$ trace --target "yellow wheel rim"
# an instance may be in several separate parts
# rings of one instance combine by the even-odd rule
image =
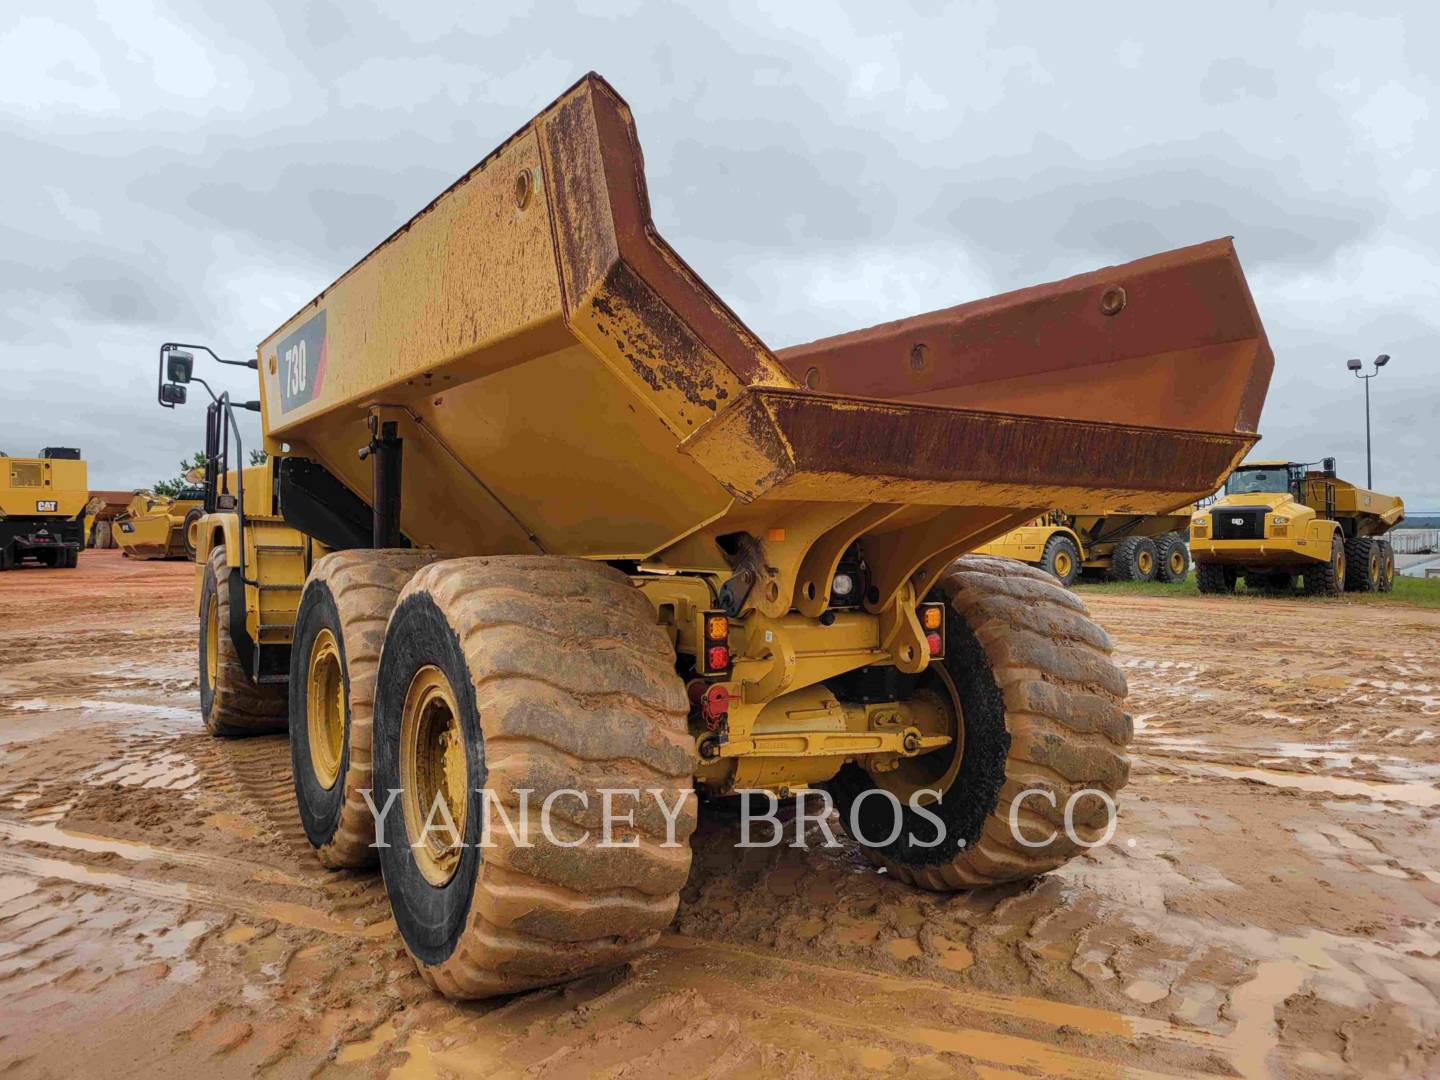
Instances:
[[[1335,575],[1337,584],[1343,584],[1346,576],[1347,564],[1345,555],[1342,549],[1337,555],[1335,563]]]
[[[1056,554],[1054,560],[1054,572],[1056,576],[1062,580],[1070,575],[1073,564],[1068,552],[1061,551]]]
[[[1173,549],[1169,558],[1170,570],[1172,574],[1178,576],[1184,568],[1184,554],[1178,549]]]
[[[964,745],[963,712],[955,685],[942,661],[930,664],[925,684],[915,695],[935,707],[923,711],[930,721],[917,723],[923,737],[946,734],[953,740],[949,745],[915,757],[901,759],[897,767],[888,771],[869,773],[875,785],[890,792],[908,806],[915,792],[934,790],[947,794],[956,781],[963,757]],[[934,794],[922,794],[915,800],[918,805],[929,805],[937,800]]]
[[[207,605],[205,624],[205,671],[208,685],[213,692],[218,679],[219,659],[219,633],[218,598],[212,597]]]
[[[468,767],[458,706],[447,677],[436,667],[428,665],[416,672],[407,694],[401,717],[399,768],[406,825],[418,868],[430,884],[442,887],[453,877],[461,857],[468,801]]]
[[[1142,575],[1149,576],[1153,568],[1153,559],[1151,553],[1146,550],[1142,550],[1137,554],[1136,561],[1137,567]]]
[[[337,640],[329,628],[322,628],[316,635],[311,648],[307,674],[306,697],[306,722],[310,759],[315,776],[323,788],[332,789],[338,779],[345,738],[345,691],[340,652]]]

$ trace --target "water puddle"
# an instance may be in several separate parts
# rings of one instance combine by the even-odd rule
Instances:
[[[1165,765],[1183,769],[1198,775],[1214,775],[1257,782],[1271,786],[1324,794],[1364,798],[1385,803],[1398,803],[1420,808],[1440,807],[1440,787],[1426,783],[1387,783],[1363,781],[1322,775],[1228,765],[1212,762],[1196,762],[1159,758]]]

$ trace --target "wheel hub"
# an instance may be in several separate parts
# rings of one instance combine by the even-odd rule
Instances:
[[[317,633],[312,645],[307,673],[306,714],[307,736],[312,767],[318,781],[327,790],[333,788],[338,779],[345,741],[345,689],[338,642],[329,628],[323,628]]]
[[[406,824],[418,868],[427,881],[438,887],[448,883],[460,861],[468,800],[468,768],[458,706],[447,678],[439,668],[428,665],[418,670],[408,691],[401,718],[399,767]]]
[[[1057,576],[1063,579],[1069,575],[1072,565],[1070,557],[1067,553],[1062,551],[1055,556],[1054,567]]]
[[[929,707],[911,710],[911,721],[919,728],[922,736],[950,736],[951,742],[942,748],[914,757],[901,759],[895,767],[882,772],[867,770],[875,785],[888,791],[906,805],[917,793],[935,791],[948,792],[955,782],[964,755],[964,731],[963,714],[955,685],[943,663],[935,662],[930,665],[925,683],[913,696],[916,704],[924,704]],[[920,805],[928,805],[938,800],[935,794],[919,794],[915,801]]]
[[[1151,556],[1149,552],[1143,550],[1138,553],[1136,560],[1137,566],[1142,574],[1148,576],[1151,571],[1153,566]]]
[[[1170,569],[1173,574],[1177,575],[1184,569],[1184,555],[1177,549],[1171,551],[1170,558]]]

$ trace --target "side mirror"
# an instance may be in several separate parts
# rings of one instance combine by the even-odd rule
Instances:
[[[258,400],[250,400],[238,404],[246,410],[257,413],[261,411],[261,402]]]
[[[189,394],[184,386],[173,382],[163,384],[160,388],[160,399],[163,404],[172,406],[185,404]]]
[[[1377,369],[1384,366],[1389,363],[1390,357],[1388,354],[1381,354],[1375,358],[1374,364]]]
[[[194,363],[193,354],[187,351],[179,350],[173,350],[167,354],[167,378],[169,382],[177,384],[187,384],[191,382]]]
[[[1357,358],[1352,358],[1347,363],[1347,369],[1353,371],[1360,371],[1362,368],[1362,362]]]
[[[1336,460],[1333,456],[1322,459],[1322,470],[1327,476],[1334,477],[1336,474]]]

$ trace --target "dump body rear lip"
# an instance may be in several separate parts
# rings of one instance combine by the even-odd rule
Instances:
[[[954,483],[983,483],[995,506],[1049,505],[1036,489],[1085,490],[1081,506],[1102,502],[1118,511],[1171,510],[1180,495],[1202,496],[1259,438],[1245,433],[1177,431],[1149,426],[1065,420],[923,404],[873,400],[777,388],[755,388],[682,445],[737,496],[748,501],[811,479],[818,489],[806,498],[843,500],[860,497],[877,481],[913,482],[912,501],[946,504],[942,488]],[[743,442],[747,453],[730,453]]]

